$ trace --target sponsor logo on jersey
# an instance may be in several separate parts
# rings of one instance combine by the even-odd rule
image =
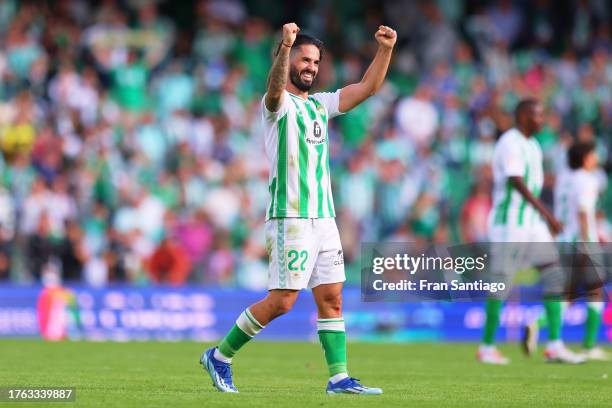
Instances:
[[[342,250],[338,250],[337,254],[333,263],[335,266],[342,265],[344,264],[343,252]]]
[[[306,137],[306,141],[311,144],[320,144],[324,142],[325,142],[325,138],[323,136],[323,132],[322,128],[316,119],[313,123],[312,133],[313,137],[309,137],[309,136]]]

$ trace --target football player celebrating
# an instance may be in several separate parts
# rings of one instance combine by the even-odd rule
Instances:
[[[327,393],[382,394],[382,389],[365,387],[348,375],[346,352],[345,324],[342,314],[342,288],[345,277],[341,243],[336,223],[331,187],[329,165],[328,120],[349,111],[377,92],[384,80],[396,40],[396,31],[381,25],[374,35],[378,45],[377,53],[360,82],[346,86],[334,92],[310,93],[318,72],[323,50],[322,42],[311,36],[299,34],[300,29],[295,23],[283,25],[282,40],[278,47],[268,78],[267,91],[262,100],[262,113],[265,131],[265,148],[270,164],[269,192],[270,200],[266,216],[266,238],[269,257],[268,294],[264,299],[246,308],[219,345],[206,351],[200,360],[218,390],[224,392],[237,392],[232,376],[230,364],[235,354],[248,342],[276,318],[290,311],[301,289],[311,288],[318,311],[317,329],[329,371]]]

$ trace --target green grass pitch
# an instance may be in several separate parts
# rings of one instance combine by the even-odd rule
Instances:
[[[390,345],[350,343],[348,347],[350,372],[365,384],[384,388],[384,396],[325,395],[327,375],[323,355],[317,343],[289,343],[254,341],[243,349],[234,362],[235,382],[241,394],[222,394],[216,391],[198,363],[198,359],[205,345],[192,342],[163,343],[155,342],[110,343],[102,342],[70,342],[48,343],[27,340],[1,340],[0,345],[0,386],[73,386],[77,388],[77,403],[51,403],[53,407],[67,406],[118,407],[303,407],[454,407],[540,407],[612,406],[612,363],[590,363],[579,366],[546,365],[541,356],[530,359],[523,357],[515,345],[505,345],[501,347],[513,360],[512,365],[505,367],[479,365],[475,360],[475,344],[424,344]],[[13,406],[45,406],[40,403],[20,403]]]

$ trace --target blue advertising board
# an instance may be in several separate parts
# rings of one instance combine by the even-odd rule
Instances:
[[[239,314],[245,307],[259,300],[265,293],[233,289],[212,289],[192,286],[183,288],[118,286],[99,289],[75,286],[69,288],[74,295],[81,323],[79,328],[69,324],[68,336],[74,338],[121,341],[136,340],[184,340],[211,341],[219,339],[232,325]],[[344,293],[344,314],[349,340],[397,342],[420,341],[479,341],[484,321],[484,304],[480,302],[367,303],[361,301],[360,290],[346,289]],[[0,337],[38,337],[40,333],[37,305],[42,288],[0,285]],[[274,321],[261,333],[259,338],[271,340],[316,340],[316,309],[310,292],[304,291],[300,296],[292,311]],[[540,315],[544,308],[539,304],[525,304],[509,302],[503,309],[498,339],[513,341],[519,338],[522,325]],[[570,341],[580,341],[587,310],[582,302],[568,306],[564,315],[564,338]],[[607,305],[604,314],[604,324],[600,333],[600,341],[612,340],[612,306]]]

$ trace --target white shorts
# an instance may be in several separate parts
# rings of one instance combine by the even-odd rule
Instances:
[[[544,222],[539,222],[532,226],[526,227],[522,226],[494,225],[489,228],[489,237],[491,257],[490,271],[493,278],[509,284],[517,271],[531,267],[540,267],[556,263],[559,259],[559,253],[548,227]]]
[[[545,242],[555,242],[547,225],[543,222],[537,222],[533,225],[528,227],[522,226],[500,225],[490,225],[488,229],[488,234],[489,242],[493,243],[512,242],[540,243]]]
[[[334,218],[278,218],[266,221],[266,245],[269,256],[269,266],[268,289],[287,289],[298,290],[315,287],[322,284],[338,283],[346,280],[345,275],[343,253],[338,230]]]

